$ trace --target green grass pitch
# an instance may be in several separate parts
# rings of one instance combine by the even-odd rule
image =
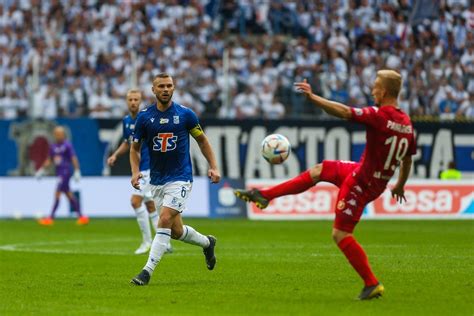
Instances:
[[[385,295],[380,299],[363,302],[355,300],[363,284],[332,241],[330,235],[332,223],[328,221],[274,222],[261,222],[242,220],[186,219],[187,223],[204,233],[215,235],[218,239],[216,250],[218,261],[214,271],[207,271],[201,249],[178,241],[173,242],[175,253],[163,257],[148,287],[135,287],[129,284],[130,279],[141,270],[148,257],[132,255],[140,240],[136,222],[131,219],[92,219],[89,226],[79,227],[71,220],[58,220],[53,227],[41,227],[31,220],[18,221],[0,220],[0,315],[377,315],[474,315],[474,221],[362,221],[356,230],[356,236],[367,252],[374,271],[386,287]]]

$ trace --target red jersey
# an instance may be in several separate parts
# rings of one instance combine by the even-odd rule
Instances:
[[[355,172],[355,178],[362,183],[372,183],[381,190],[385,188],[387,183],[393,175],[401,160],[407,155],[412,155],[416,153],[416,144],[413,127],[409,116],[399,109],[392,106],[384,106],[379,108],[375,107],[367,107],[362,109],[356,108],[351,108],[353,121],[366,125],[366,146],[359,163],[360,167]]]

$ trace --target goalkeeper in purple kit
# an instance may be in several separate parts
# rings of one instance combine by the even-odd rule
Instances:
[[[42,177],[45,169],[52,163],[54,164],[57,177],[58,177],[58,184],[55,193],[55,199],[50,216],[39,220],[39,224],[49,226],[53,225],[56,211],[59,205],[59,200],[62,192],[66,195],[73,209],[79,216],[76,224],[83,225],[88,224],[89,220],[88,217],[82,215],[79,204],[71,190],[69,184],[71,176],[73,176],[77,182],[80,178],[80,172],[79,163],[72,144],[66,140],[66,134],[64,128],[61,126],[57,126],[53,132],[55,143],[50,146],[49,156],[43,164],[37,171],[35,175],[38,178]],[[74,169],[74,175],[72,173],[72,166]]]

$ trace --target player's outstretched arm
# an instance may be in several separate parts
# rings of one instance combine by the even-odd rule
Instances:
[[[138,189],[139,189],[139,179],[143,176],[140,172],[139,167],[141,156],[140,157],[141,143],[139,142],[133,142],[130,147],[130,161],[132,176],[131,182],[132,186]]]
[[[317,106],[324,110],[328,114],[347,120],[351,119],[352,115],[351,109],[347,105],[326,99],[317,95],[313,94],[312,91],[311,86],[308,84],[306,79],[303,80],[305,81],[301,82],[294,83],[295,88],[299,91],[305,94],[308,99]]]
[[[194,137],[198,144],[203,155],[206,159],[209,165],[208,176],[212,183],[219,183],[221,176],[217,166],[217,163],[214,152],[210,143],[207,137],[203,132],[198,136]]]
[[[399,175],[398,180],[394,187],[393,187],[391,191],[392,193],[392,197],[396,199],[398,201],[397,202],[401,203],[406,200],[405,196],[404,195],[404,187],[409,176],[411,168],[412,163],[412,159],[410,155],[407,155],[401,162]]]
[[[107,164],[111,166],[113,166],[117,158],[118,157],[130,151],[130,146],[127,141],[126,143],[125,141],[121,143],[121,144],[117,149],[107,160]]]

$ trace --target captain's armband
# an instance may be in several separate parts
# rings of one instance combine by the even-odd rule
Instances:
[[[200,125],[198,123],[195,127],[190,130],[190,134],[195,138],[203,134],[204,133]]]

